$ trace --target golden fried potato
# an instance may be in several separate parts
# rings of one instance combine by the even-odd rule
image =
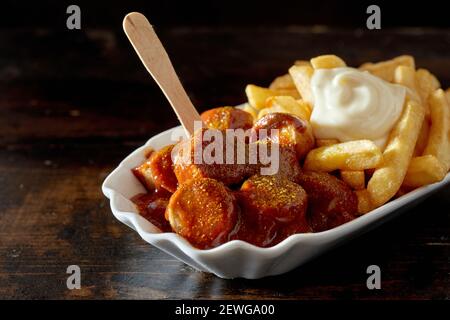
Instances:
[[[431,120],[432,124],[430,130],[427,144],[423,153],[425,155],[433,155],[445,165],[446,171],[448,171],[450,164],[450,131],[450,107],[443,90],[442,89],[438,89],[431,94],[429,98],[429,102],[431,114]]]
[[[335,55],[322,55],[311,59],[310,62],[313,68],[316,69],[329,69],[341,67],[346,67],[346,64],[342,59]]]
[[[338,144],[339,142],[339,140],[335,139],[316,139],[316,143],[317,147],[329,146],[331,145]]]
[[[341,178],[342,180],[355,190],[361,190],[365,188],[365,174],[363,170],[354,171],[346,170],[341,170],[340,172]]]
[[[440,88],[440,84],[436,77],[427,70],[425,69],[418,69],[416,72],[416,80],[418,93],[421,98],[422,103],[425,107],[426,115],[425,113],[426,120],[429,120],[430,114],[430,109],[428,100],[431,93]]]
[[[382,160],[382,155],[380,150],[371,140],[356,140],[313,149],[309,152],[306,158],[304,165],[305,170],[330,172],[338,169],[347,170],[361,170],[378,167]]]
[[[415,62],[413,57],[408,55],[403,55],[393,59],[376,63],[365,63],[359,67],[360,70],[367,71],[374,75],[379,77],[389,82],[394,82],[395,69],[400,65],[415,68]]]
[[[385,203],[395,195],[399,189],[402,183],[409,165],[424,117],[425,112],[423,106],[412,100],[406,100],[403,112],[400,118],[390,134],[387,145],[383,153],[383,164],[375,170],[367,185],[367,189],[370,195],[371,202],[375,207],[379,207]]]
[[[306,60],[296,60],[294,63],[294,65],[299,66],[311,66],[310,61]]]
[[[418,88],[416,80],[416,73],[414,67],[400,65],[395,69],[394,76],[394,82],[398,84],[402,85],[409,89],[406,94],[411,98],[423,104],[423,102],[418,92]]]
[[[360,190],[365,188],[365,174],[364,170],[340,170],[340,175],[342,180],[355,190]],[[316,144],[318,147],[334,145],[339,143],[339,140],[335,139],[316,139]]]
[[[358,208],[357,212],[361,215],[366,213],[370,211],[375,208],[371,202],[371,198],[370,193],[366,190],[368,189],[363,189],[361,190],[356,190],[355,193],[357,197],[358,203]]]
[[[264,108],[266,99],[277,94],[274,92],[276,91],[265,88],[250,84],[248,85],[247,85],[245,90],[249,104],[254,108],[258,110]]]
[[[395,70],[394,82],[398,84],[402,85],[409,89],[407,92],[407,96],[411,99],[418,101],[424,107],[425,111],[425,115],[423,123],[422,123],[418,139],[415,147],[414,156],[421,155],[425,147],[428,140],[429,128],[430,128],[428,118],[429,120],[429,113],[430,113],[427,101],[423,99],[422,94],[420,93],[417,73],[412,67],[399,65]]]
[[[290,96],[296,99],[301,99],[301,98],[300,94],[296,88],[291,88],[293,89],[277,89],[275,90],[276,94],[276,96]]]
[[[289,74],[285,74],[274,79],[270,85],[269,84],[269,89],[274,90],[296,90],[296,88],[292,78]]]
[[[276,112],[293,114],[303,120],[309,121],[311,113],[311,109],[308,103],[302,100],[296,100],[290,96],[275,96],[269,97],[266,101],[266,108],[262,109],[258,114],[258,119],[270,113],[274,113]]]
[[[445,176],[447,172],[444,164],[438,159],[432,155],[426,155],[424,156],[416,157],[412,159],[410,163],[405,177],[403,182],[403,186],[410,187],[418,187],[437,182],[442,180]]]
[[[419,94],[420,95],[423,102],[427,102],[429,97],[431,93],[440,88],[441,86],[439,82],[436,77],[427,70],[425,69],[418,69],[416,72],[416,76],[417,86]]]
[[[274,96],[281,96],[285,95],[287,96],[291,96],[296,99],[300,98],[300,95],[296,89],[280,89],[274,90],[257,86],[250,84],[247,85],[245,90],[249,104],[254,108],[259,110],[265,107],[265,103],[267,98]]]
[[[425,117],[421,127],[418,139],[416,143],[415,149],[414,152],[414,156],[418,156],[422,155],[425,148],[427,144],[430,128],[430,123],[426,117]]]
[[[302,99],[312,105],[313,103],[313,95],[311,89],[310,83],[312,75],[313,75],[314,69],[310,66],[305,65],[299,66],[294,65],[289,69],[289,73],[292,77],[296,87],[302,98]]]
[[[301,106],[299,107],[303,108],[305,113],[309,115],[309,116],[308,120],[310,118],[312,111],[312,105],[308,103],[302,99],[298,99],[296,100]]]

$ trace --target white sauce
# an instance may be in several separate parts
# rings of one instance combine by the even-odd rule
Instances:
[[[316,138],[323,139],[337,139],[342,142],[363,139],[369,139],[383,149],[386,143],[391,130],[401,115],[406,93],[406,87],[389,83],[367,72],[345,67],[346,68],[322,69],[315,70],[311,82],[311,86],[314,99],[314,103],[311,120]]]

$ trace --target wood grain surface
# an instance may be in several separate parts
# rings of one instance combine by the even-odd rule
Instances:
[[[195,299],[199,298],[212,299],[450,299],[449,264],[450,188],[446,188],[394,220],[347,244],[285,275],[257,280],[223,280],[194,270],[141,240],[135,232],[113,218],[107,200],[101,193],[100,186],[105,177],[123,158],[153,135],[176,125],[177,120],[161,92],[142,66],[118,24],[116,29],[84,29],[80,31],[55,31],[23,28],[0,31],[0,298],[29,299]],[[436,74],[446,88],[450,85],[450,31],[446,29],[400,29],[371,32],[333,28],[292,26],[283,28],[169,27],[157,30],[192,101],[201,111],[215,106],[239,104],[245,100],[244,86],[249,83],[267,86],[273,77],[285,73],[294,60],[332,52],[342,57],[351,65],[388,58],[405,53],[414,55],[418,66],[427,68]],[[366,267],[372,264],[380,265],[382,273],[382,290],[368,290],[366,286]],[[82,274],[82,290],[66,289],[66,267],[72,264],[80,265]]]

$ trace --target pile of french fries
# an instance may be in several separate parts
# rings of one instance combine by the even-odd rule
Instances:
[[[406,86],[407,94],[400,118],[391,130],[386,147],[382,151],[371,140],[359,140],[344,142],[332,139],[316,139],[316,147],[308,153],[303,165],[305,170],[309,170],[338,173],[340,178],[356,191],[358,198],[358,210],[361,215],[382,205],[394,197],[401,195],[416,188],[443,180],[450,168],[450,88],[444,91],[436,77],[426,69],[416,69],[413,57],[405,55],[387,61],[363,64],[359,68],[383,79],[388,82]],[[266,88],[250,84],[245,88],[248,101],[244,109],[253,115],[256,120],[269,113],[276,112],[289,113],[309,122],[314,105],[310,81],[316,69],[345,67],[346,63],[340,58],[334,55],[322,55],[307,61],[296,61],[287,74],[278,77]]]

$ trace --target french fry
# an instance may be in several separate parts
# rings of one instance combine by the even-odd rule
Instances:
[[[450,164],[450,143],[449,139],[450,131],[450,108],[444,92],[442,89],[438,89],[431,94],[429,98],[429,102],[431,114],[431,122],[432,124],[430,130],[427,144],[423,153],[425,155],[433,155],[445,165],[446,171],[448,171]]]
[[[428,105],[428,101],[423,98],[424,94],[423,90],[419,90],[419,85],[418,80],[420,76],[423,86],[427,80],[428,81],[432,82],[431,78],[429,78],[433,76],[429,73],[419,72],[419,76],[418,74],[412,67],[399,65],[395,70],[394,82],[398,84],[402,85],[408,88],[409,90],[407,94],[408,97],[417,101],[420,101],[425,110],[425,115],[416,144],[415,149],[413,155],[417,156],[422,154],[427,144],[430,126],[428,121],[430,113]],[[431,84],[428,89],[431,90]],[[429,93],[426,95],[429,96]]]
[[[427,70],[425,69],[418,69],[416,72],[416,77],[417,89],[422,101],[426,108],[426,116],[429,117],[429,112],[428,100],[431,93],[440,88],[440,84],[436,77]]]
[[[339,142],[339,140],[335,139],[316,139],[316,143],[317,147],[329,146],[331,145],[338,144]]]
[[[363,170],[355,171],[344,170],[340,170],[340,175],[342,180],[345,182],[351,187],[356,190],[360,190],[365,188],[365,173]],[[334,145],[339,143],[339,140],[335,139],[316,139],[316,144],[318,147]]]
[[[404,109],[400,118],[392,130],[386,147],[383,153],[383,164],[375,170],[367,185],[367,191],[369,192],[371,202],[375,207],[379,207],[385,203],[395,195],[399,189],[402,183],[409,165],[424,117],[424,110],[423,106],[413,100],[406,99]]]
[[[417,91],[416,75],[415,69],[409,66],[406,66],[400,65],[395,68],[394,75],[394,81],[395,83],[403,85],[410,89],[414,91]]]
[[[266,105],[267,107],[261,110],[258,115],[258,119],[269,113],[278,112],[287,113],[292,114],[304,120],[309,121],[311,113],[309,105],[305,102],[301,100],[296,100],[289,96],[275,96],[269,97],[266,101]]]
[[[360,190],[365,188],[365,172],[362,170],[356,171],[344,170],[340,170],[340,175],[342,180],[348,184],[351,187],[356,190]],[[316,144],[318,147],[334,145],[339,143],[339,140],[335,139],[316,139]]]
[[[413,57],[408,55],[402,55],[390,60],[380,62],[376,63],[365,63],[359,67],[360,70],[367,71],[374,75],[379,77],[389,82],[394,82],[395,69],[400,65],[415,68],[415,63]]]
[[[300,93],[298,91],[295,87],[291,89],[277,89],[275,90],[276,94],[276,96],[290,96],[296,99],[301,99]]]
[[[289,69],[289,73],[292,77],[296,87],[302,98],[304,100],[312,105],[313,101],[313,97],[310,84],[311,78],[313,74],[314,70],[311,66],[304,65],[302,66],[298,66],[294,65]]]
[[[416,72],[417,86],[418,84],[419,93],[424,101],[426,101],[431,93],[441,87],[440,83],[436,77],[427,70],[425,69],[418,69]]]
[[[421,127],[418,139],[416,143],[416,144],[414,152],[414,156],[418,156],[422,155],[424,151],[428,141],[428,139],[430,128],[430,123],[426,117],[425,117]]]
[[[316,69],[328,69],[342,67],[346,67],[346,64],[342,59],[335,55],[322,55],[311,59],[310,62],[313,68]]]
[[[416,157],[412,159],[410,163],[405,177],[403,182],[403,186],[410,187],[419,187],[425,185],[434,183],[442,180],[445,176],[447,172],[445,165],[438,159],[432,155],[426,155],[424,156]]]
[[[309,120],[312,112],[312,106],[308,103],[302,99],[297,99],[296,101],[303,106],[301,107],[303,108],[305,113],[309,114],[308,120]]]
[[[355,190],[360,190],[365,189],[365,174],[363,170],[356,171],[342,170],[341,169],[340,176],[341,174],[341,179],[345,182],[351,187]]]
[[[361,170],[378,167],[382,160],[382,155],[380,150],[371,140],[356,140],[313,149],[309,152],[306,158],[304,165],[305,170],[320,171],[330,172],[338,169],[347,170]]]
[[[416,77],[416,73],[414,68],[407,66],[400,65],[396,67],[394,74],[394,82],[398,84],[402,85],[409,89],[407,93],[408,96],[423,104],[423,103],[417,89]]]
[[[259,110],[265,107],[265,103],[266,99],[274,95],[275,95],[275,91],[265,88],[250,84],[246,86],[245,90],[249,104],[254,108],[258,110]]]
[[[357,197],[358,202],[358,206],[357,213],[361,215],[366,213],[374,209],[374,207],[371,201],[370,193],[365,189],[361,190],[356,190],[355,193]]]
[[[283,89],[273,90],[266,88],[261,87],[254,85],[250,84],[247,85],[245,90],[249,104],[254,108],[259,110],[265,107],[265,103],[266,99],[272,96],[289,95],[296,99],[301,98],[297,90]]]
[[[274,79],[271,84],[270,83],[269,89],[274,90],[285,89],[292,90],[296,90],[296,88],[292,78],[290,75],[291,74],[285,74]]]
[[[296,60],[294,63],[294,65],[299,66],[311,66],[310,61],[306,60]]]
[[[446,95],[448,103],[450,104],[450,89],[449,87],[446,91]]]

